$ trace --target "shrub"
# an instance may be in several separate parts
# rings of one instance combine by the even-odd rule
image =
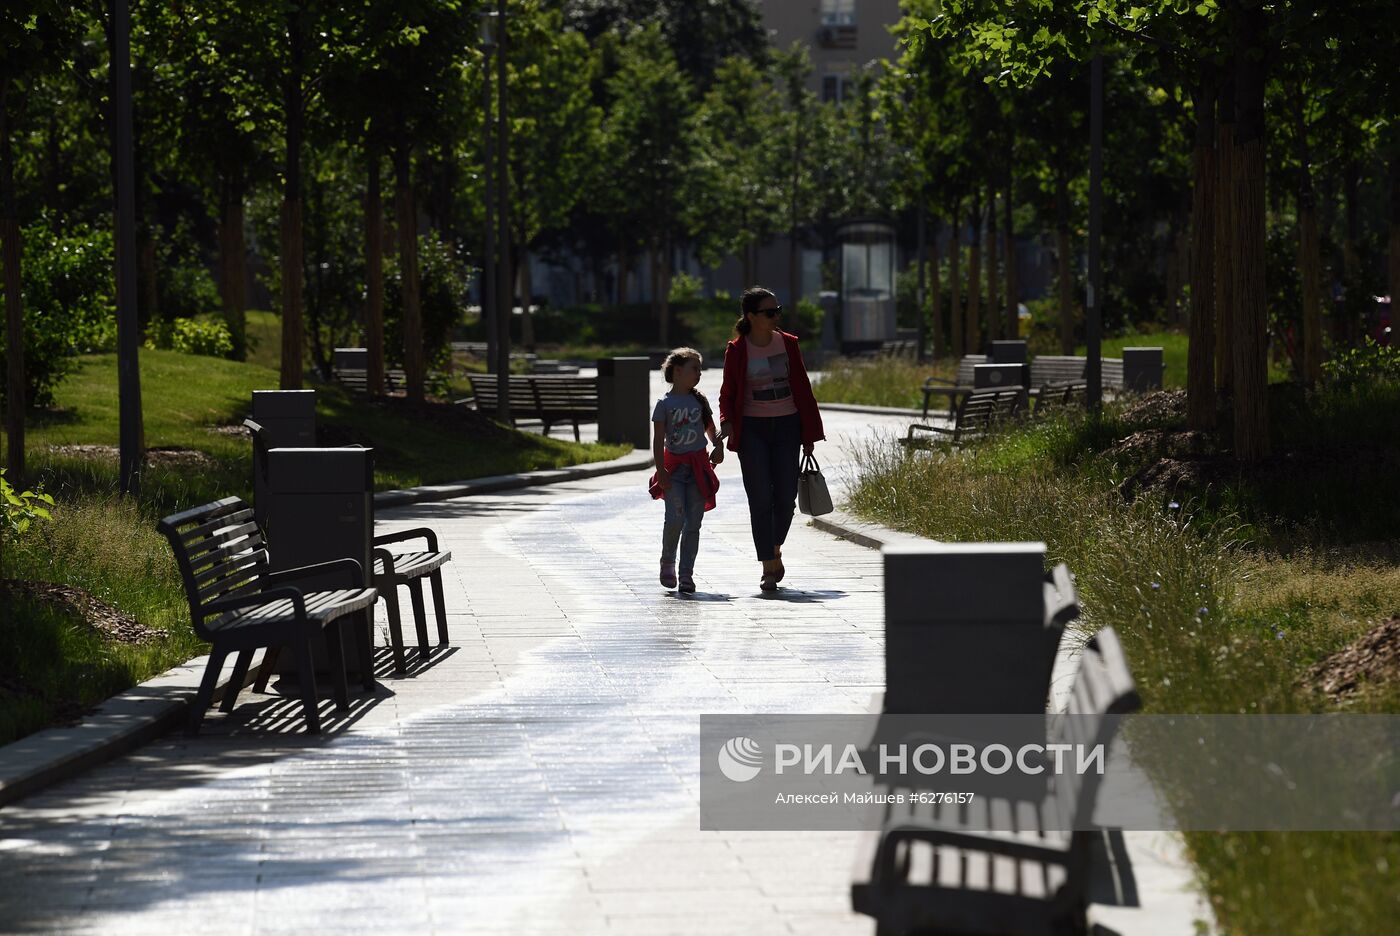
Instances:
[[[47,508],[54,505],[53,497],[40,491],[29,491],[17,492],[4,475],[5,469],[0,468],[0,505],[3,509],[4,528],[14,535],[24,534],[36,519],[51,520],[51,515]]]
[[[112,234],[109,230],[78,224],[55,228],[46,217],[22,230],[21,284],[25,323],[25,374],[29,406],[44,407],[52,405],[54,388],[72,370],[74,354],[114,350],[116,337]],[[0,401],[6,400],[8,352],[0,358]],[[5,350],[5,335],[0,332],[0,348]]]
[[[467,304],[471,276],[468,265],[451,243],[441,240],[434,231],[418,237],[420,300],[425,364],[430,368],[444,368],[450,357],[450,343],[454,328],[462,321]],[[397,252],[385,256],[384,306],[386,354],[396,360],[402,353],[402,292]]]
[[[146,342],[147,347],[205,356],[229,358],[234,357],[234,346],[231,333],[226,323],[219,320],[202,320],[186,318],[176,318],[169,321],[153,323]]]
[[[677,271],[671,280],[670,299],[671,303],[687,303],[701,298],[704,284],[700,278],[689,274],[684,271]]]
[[[1340,387],[1354,386],[1359,384],[1400,380],[1400,345],[1383,346],[1368,337],[1362,346],[1341,351],[1333,359],[1323,363],[1324,378],[1330,383]]]

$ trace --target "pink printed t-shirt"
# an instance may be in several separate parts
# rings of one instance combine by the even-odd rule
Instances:
[[[744,417],[778,417],[797,414],[797,408],[791,392],[786,344],[780,332],[775,332],[768,346],[760,347],[747,337],[747,371],[745,385]]]

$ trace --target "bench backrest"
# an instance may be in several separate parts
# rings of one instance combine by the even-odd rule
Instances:
[[[1101,358],[1101,386],[1108,389],[1120,390],[1124,389],[1123,363],[1122,359]]]
[[[1039,386],[1049,383],[1058,383],[1084,380],[1086,364],[1086,358],[1079,356],[1057,355],[1038,355],[1030,361],[1031,375],[1030,379],[1033,386]]]
[[[268,556],[265,541],[254,519],[253,511],[239,497],[230,497],[161,518],[157,528],[171,544],[183,581],[195,631],[203,639],[210,640],[212,636],[205,626],[206,606],[213,602],[259,592],[268,569]]]
[[[593,378],[570,376],[538,376],[531,378],[536,403],[541,413],[589,414],[596,413],[598,406],[598,382]]]
[[[992,425],[1015,416],[1021,406],[1025,394],[1024,387],[984,388],[975,390],[965,396],[959,404],[955,418],[955,439],[986,432]]]
[[[1119,724],[1116,716],[1136,711],[1141,702],[1118,637],[1112,627],[1098,631],[1084,649],[1064,714],[1076,717],[1055,719],[1054,742],[1090,747],[1101,744],[1107,753]],[[1076,816],[1092,816],[1101,777],[1093,770],[1086,771],[1081,775],[1071,770],[1055,776],[1055,796],[1062,818],[1069,823]]]
[[[974,385],[975,365],[988,363],[987,355],[969,354],[962,357],[959,362],[954,383],[961,387],[970,387]]]

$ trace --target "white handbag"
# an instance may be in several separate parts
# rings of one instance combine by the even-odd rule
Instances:
[[[804,458],[800,471],[798,485],[798,508],[804,515],[819,516],[832,512],[834,508],[825,479],[814,456],[808,455]]]

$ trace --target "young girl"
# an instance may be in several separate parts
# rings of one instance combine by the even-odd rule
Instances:
[[[666,500],[660,575],[660,583],[667,588],[677,587],[676,551],[679,543],[679,590],[687,594],[695,592],[693,573],[703,513],[713,508],[719,483],[713,467],[723,460],[724,455],[708,401],[696,388],[701,376],[702,357],[694,348],[674,349],[663,362],[663,376],[671,385],[671,391],[657,401],[653,413],[653,452],[656,471],[649,485],[653,498]],[[706,459],[706,436],[716,445]]]

